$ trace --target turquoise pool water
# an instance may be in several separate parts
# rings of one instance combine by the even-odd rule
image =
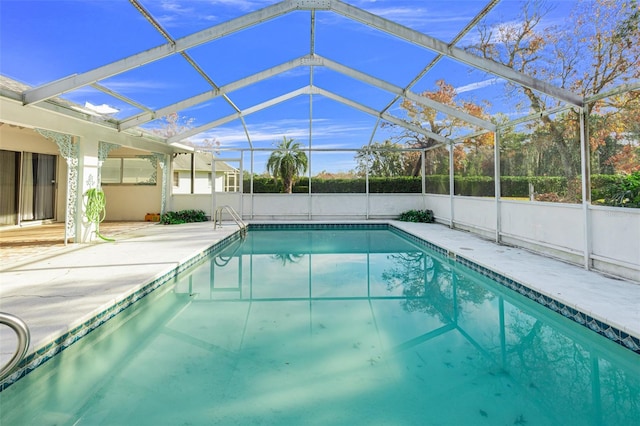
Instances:
[[[428,425],[633,425],[640,416],[640,356],[507,288],[389,230],[324,230],[251,230],[245,239],[233,242],[129,308],[16,383],[0,393],[0,424],[6,425]]]

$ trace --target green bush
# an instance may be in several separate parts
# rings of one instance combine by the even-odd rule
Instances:
[[[467,176],[465,177],[459,177],[455,178],[455,195],[493,197],[495,192],[495,186],[493,177],[487,176]]]
[[[426,223],[433,223],[435,220],[435,218],[432,210],[410,210],[400,214],[398,220],[407,222]]]
[[[593,203],[630,207],[639,207],[640,201],[636,199],[638,192],[637,186],[638,172],[629,176],[619,175],[592,175],[591,182]],[[501,176],[501,196],[506,197],[529,197],[529,183],[533,185],[536,194],[561,200],[566,195],[569,186],[565,177],[559,176]],[[422,177],[401,176],[399,177],[369,177],[369,191],[373,194],[396,193],[413,193],[420,194],[422,189]],[[366,189],[366,178],[323,179],[311,178],[311,191],[315,194],[350,193],[363,194]],[[464,196],[493,197],[495,192],[493,176],[455,176],[455,194]],[[425,177],[426,194],[449,194],[449,175],[429,175]],[[269,177],[254,177],[253,181],[254,193],[282,193],[282,185]],[[292,188],[294,193],[305,194],[309,192],[309,177],[301,177]],[[243,189],[246,194],[250,192],[250,179],[245,179]],[[570,185],[579,185],[579,176]]]
[[[369,189],[370,193],[422,193],[422,181],[421,177],[405,176],[398,177],[369,177]]]
[[[449,194],[449,175],[426,175],[425,180],[426,192],[432,194]]]
[[[612,182],[603,190],[604,196],[604,205],[623,207],[640,208],[640,170],[631,174],[619,176],[619,180]]]
[[[568,186],[566,177],[554,176],[533,176],[528,178],[530,182],[534,185],[534,189],[537,194],[544,194],[553,193],[561,195],[566,195]]]
[[[171,212],[166,212],[161,216],[160,223],[167,225],[170,224],[179,224],[197,222],[204,222],[208,220],[204,211],[200,210],[181,210],[183,211]]]
[[[529,197],[529,182],[532,178],[525,176],[503,176],[501,179],[501,195],[504,197]]]
[[[339,179],[326,179],[312,178],[311,185],[311,189],[312,193],[366,193],[366,182],[365,178]]]
[[[612,199],[621,186],[626,176],[617,174],[619,175],[591,175],[591,198],[594,203],[602,203],[608,199]]]
[[[279,181],[275,181],[269,177],[254,177],[253,182],[253,193],[280,193],[282,190],[282,186]],[[251,182],[248,178],[243,181],[243,193],[250,193],[251,186]]]

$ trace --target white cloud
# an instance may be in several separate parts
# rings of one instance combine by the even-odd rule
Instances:
[[[114,114],[119,112],[119,109],[114,108],[111,106],[106,104],[96,105],[92,104],[89,102],[85,102],[85,108],[86,108],[95,112],[102,115],[109,115]]]
[[[157,81],[147,80],[119,80],[117,81],[109,81],[104,83],[103,85],[116,92],[121,93],[127,93],[146,92],[149,90],[156,90],[165,89],[168,87],[165,83]]]
[[[465,85],[457,88],[455,90],[458,94],[475,90],[481,89],[495,84],[499,82],[499,78],[490,79]]]
[[[316,147],[329,148],[341,148],[354,147],[347,142],[355,135],[371,131],[371,126],[363,122],[356,122],[348,124],[331,124],[336,122],[328,119],[315,118],[313,122],[312,141]],[[252,143],[264,145],[266,141],[270,145],[276,145],[283,136],[306,141],[309,135],[309,121],[305,119],[284,119],[254,125],[248,124],[247,127]],[[240,125],[233,125],[209,130],[191,138],[192,142],[199,142],[205,139],[220,141],[223,148],[248,148],[248,142],[244,128]],[[327,139],[336,141],[327,144]]]

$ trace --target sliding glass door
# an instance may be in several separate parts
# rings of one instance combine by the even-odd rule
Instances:
[[[19,180],[18,175],[20,168],[20,153],[12,151],[0,150],[0,226],[13,225],[17,224],[18,212],[18,193],[17,189]]]
[[[54,215],[56,163],[56,157],[52,155],[25,152],[23,155],[22,167],[21,194],[21,221],[53,219]]]
[[[9,225],[15,225],[21,222],[55,219],[56,155],[0,150],[0,186],[2,190],[0,194],[0,226]]]

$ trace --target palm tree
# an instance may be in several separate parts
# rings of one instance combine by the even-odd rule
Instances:
[[[277,146],[277,150],[272,153],[269,158],[266,165],[268,171],[276,180],[281,178],[284,188],[284,192],[288,193],[292,193],[292,188],[295,181],[299,175],[307,171],[308,161],[307,155],[300,149],[300,144],[290,139],[283,135],[283,141]]]

